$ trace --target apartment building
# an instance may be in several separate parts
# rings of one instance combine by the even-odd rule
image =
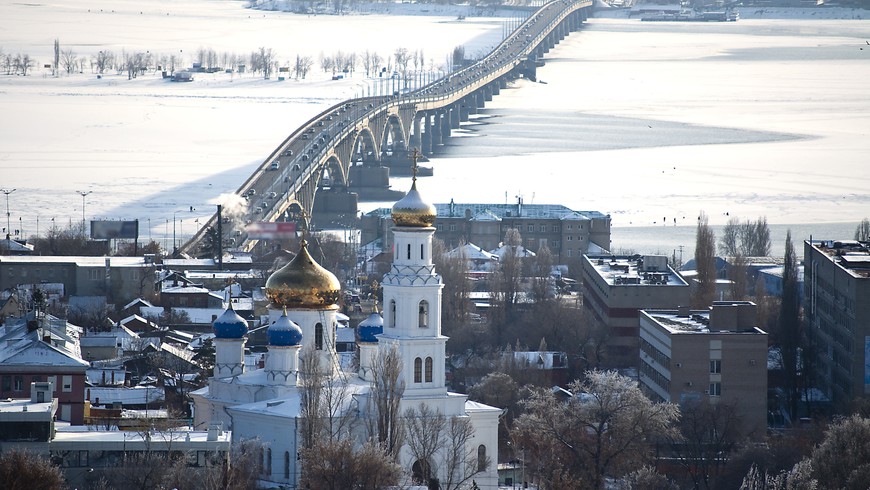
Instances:
[[[689,284],[669,266],[665,256],[641,256],[585,255],[583,259],[583,305],[606,331],[605,367],[615,368],[638,367],[638,348],[639,312],[643,309],[672,309],[689,304],[690,292]]]
[[[505,233],[512,228],[519,229],[524,247],[536,253],[544,244],[548,247],[558,264],[580,259],[585,253],[599,253],[610,250],[611,217],[596,211],[575,211],[561,205],[551,204],[524,204],[520,198],[516,204],[448,203],[435,204],[437,215],[435,223],[436,231],[435,236],[443,241],[451,250],[465,243],[472,243],[484,250],[494,250],[504,241]],[[389,207],[372,211],[362,217],[362,243],[369,243],[379,238],[384,240],[384,249],[389,249],[391,241],[390,230],[392,223]]]
[[[767,420],[767,333],[756,326],[756,304],[746,301],[714,302],[711,309],[691,311],[687,308],[663,310],[641,310],[639,319],[640,355],[639,380],[643,390],[652,400],[679,403],[699,402],[727,403],[733,406],[740,421],[742,435],[761,438],[766,434]]]
[[[804,241],[804,311],[810,335],[817,353],[816,385],[825,392],[835,406],[846,407],[854,398],[870,394],[870,248],[868,244],[851,240]]]

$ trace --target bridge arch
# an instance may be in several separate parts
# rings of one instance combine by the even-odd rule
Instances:
[[[324,171],[328,174],[331,181],[332,186],[342,186],[347,187],[348,183],[345,167],[336,154],[331,153],[326,159],[322,166],[321,175],[321,181]]]
[[[351,154],[352,165],[358,161],[368,161],[372,160],[377,161],[380,159],[380,153],[378,149],[377,141],[370,129],[367,127],[360,130],[354,139]]]
[[[400,118],[396,115],[390,115],[387,120],[380,141],[380,148],[382,157],[385,155],[393,155],[399,152],[406,151],[408,144],[408,136]]]

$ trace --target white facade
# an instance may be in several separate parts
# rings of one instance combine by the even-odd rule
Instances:
[[[491,462],[472,478],[480,489],[497,489],[496,466],[498,454],[497,431],[500,409],[468,401],[466,395],[448,392],[445,382],[445,348],[448,338],[441,334],[441,278],[435,271],[432,259],[432,239],[435,228],[395,227],[396,251],[393,266],[383,280],[385,309],[383,333],[377,336],[378,343],[360,343],[361,367],[359,373],[344,373],[340,371],[335,345],[336,309],[287,311],[287,315],[303,332],[302,348],[313,348],[322,354],[321,363],[332,382],[348,392],[344,409],[359,418],[359,431],[362,440],[371,391],[371,361],[378,353],[395,348],[402,360],[401,378],[406,382],[400,410],[425,405],[449,417],[461,417],[471,421],[476,432],[466,448],[466,454],[480,455]],[[264,444],[263,479],[296,488],[299,480],[300,408],[301,392],[297,385],[298,372],[290,373],[296,366],[287,347],[271,347],[265,369],[221,379],[213,378],[207,388],[194,392],[196,425],[219,421],[232,430],[234,442],[257,438]],[[400,452],[400,463],[409,476],[415,462],[407,445]],[[438,452],[431,466],[442,480],[446,474],[443,462],[444,454]],[[270,320],[276,320],[280,312],[270,310]],[[273,376],[276,369],[283,373],[281,377]]]

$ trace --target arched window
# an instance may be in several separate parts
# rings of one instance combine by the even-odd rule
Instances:
[[[419,304],[419,315],[418,324],[419,328],[428,328],[429,308],[428,302],[426,300],[422,300]]]
[[[412,482],[418,485],[423,485],[428,484],[431,476],[431,467],[427,460],[417,460],[412,466]]]
[[[290,456],[289,451],[285,451],[284,458],[284,479],[289,479],[290,477]]]
[[[258,463],[259,468],[258,469],[260,474],[264,474],[264,465],[265,453],[264,448],[261,447],[259,451],[259,465]]]
[[[407,246],[407,259],[411,260],[411,245],[410,242]]]
[[[425,382],[432,382],[433,378],[433,361],[432,357],[427,357],[425,361]]]
[[[271,475],[272,465],[272,453],[271,448],[267,448],[266,451],[265,472],[266,476]]]
[[[486,449],[485,445],[479,445],[477,453],[477,471],[482,472],[486,471],[488,465],[486,453]]]
[[[422,359],[418,357],[419,358],[415,358],[414,365],[414,383],[422,383]]]
[[[321,323],[317,323],[315,326],[315,350],[323,350],[323,327]]]
[[[395,328],[396,326],[396,303],[395,299],[390,301],[389,320],[389,326]]]

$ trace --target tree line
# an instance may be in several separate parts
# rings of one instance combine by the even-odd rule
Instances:
[[[106,48],[90,55],[78,53],[70,48],[63,49],[59,40],[55,38],[51,72],[53,77],[63,74],[83,73],[87,70],[100,75],[109,73],[126,74],[129,80],[151,72],[163,71],[170,74],[186,69],[186,60],[209,72],[240,69],[243,65],[253,75],[262,75],[267,79],[273,73],[284,69],[298,79],[305,79],[315,62],[313,56],[300,54],[282,60],[272,48],[260,47],[246,55],[228,51],[218,52],[213,49],[201,47],[188,56],[181,49],[176,53],[159,53],[148,50],[122,50],[118,52]],[[325,72],[344,72],[352,74],[359,68],[363,69],[367,77],[373,77],[384,68],[389,74],[396,70],[406,77],[411,67],[415,73],[424,70],[427,65],[423,50],[411,51],[401,46],[387,57],[369,49],[361,53],[338,51],[331,54],[321,52],[318,57],[321,69]],[[37,65],[37,61],[27,53],[5,53],[0,46],[0,64],[5,74],[27,76]],[[429,70],[446,69],[442,64],[437,69],[434,59],[429,58],[428,63]],[[456,53],[464,57],[462,46],[455,48],[451,64],[455,64]]]

